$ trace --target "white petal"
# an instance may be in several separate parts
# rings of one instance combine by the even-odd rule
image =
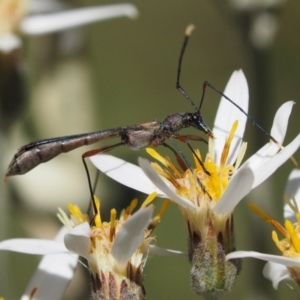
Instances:
[[[0,40],[0,51],[5,52],[3,53],[8,53],[13,50],[16,49],[20,48],[21,44],[22,43],[20,38],[16,35],[11,33],[6,33],[8,34],[1,35]]]
[[[102,172],[116,181],[124,185],[149,195],[153,192],[157,192],[157,196],[164,198],[167,196],[153,184],[145,174],[141,168],[135,165],[110,155],[100,154],[90,157],[91,162]]]
[[[35,289],[37,289],[34,295],[33,299],[41,299],[54,300],[61,299],[70,281],[73,277],[74,271],[77,265],[78,256],[74,254],[55,254],[44,256],[29,283],[26,289],[25,293],[20,300],[27,300],[31,299],[31,292]],[[63,227],[58,234],[55,239],[59,243],[63,244],[62,240],[67,230],[66,227]]]
[[[282,256],[267,254],[251,251],[235,251],[226,255],[226,260],[228,260],[236,258],[242,258],[251,257],[274,263],[280,264],[289,267],[295,266],[298,267],[300,266],[300,260],[298,259],[287,258]]]
[[[149,245],[147,249],[148,249],[149,253],[149,254],[154,255],[162,255],[166,256],[171,255],[185,255],[186,257],[187,253],[185,252],[175,250],[167,249],[152,245]]]
[[[286,279],[291,279],[291,277],[288,270],[284,265],[270,262],[269,262],[264,266],[263,273],[264,277],[272,281],[273,287],[275,289],[279,288],[278,287],[279,282]]]
[[[64,253],[69,253],[69,252],[66,248],[63,243],[54,241],[53,240],[31,239],[21,238],[19,239],[11,239],[0,242],[0,250],[4,250],[22,253],[26,254],[41,255],[51,254]]]
[[[241,167],[246,166],[254,170],[258,168],[262,165],[268,161],[279,151],[279,147],[274,143],[272,142],[270,142],[266,144],[261,148],[247,160],[245,161]]]
[[[296,217],[294,212],[289,205],[285,204],[284,205],[284,219],[287,220],[291,221],[293,223],[297,221]]]
[[[38,35],[55,32],[67,29],[74,27],[88,24],[99,21],[125,16],[132,18],[136,18],[138,13],[135,6],[131,4],[115,4],[117,5],[112,5],[92,7],[76,9],[71,10],[67,11],[49,14],[38,16],[29,16],[23,20],[20,26],[23,32],[29,35]]]
[[[293,101],[289,101],[280,106],[275,115],[273,123],[270,134],[280,143],[282,144],[284,140],[287,128],[288,122],[294,102]],[[248,159],[244,164],[253,169],[254,170],[261,166],[277,153],[279,151],[279,147],[272,142],[270,142],[265,145],[257,152]]]
[[[112,245],[111,254],[113,256],[120,267],[124,267],[138,247],[141,245],[145,238],[145,230],[148,226],[151,223],[154,209],[152,205],[146,208],[142,208],[125,221],[119,230]]]
[[[218,214],[222,214],[226,215],[232,212],[241,199],[242,199],[251,191],[252,185],[254,181],[254,175],[251,169],[247,168],[240,168],[231,180],[227,188],[218,202],[213,208],[213,211]]]
[[[300,260],[292,259],[281,256],[265,254],[260,253],[251,251],[236,251],[226,255],[226,260],[238,258],[252,257],[266,261],[268,261],[263,270],[263,274],[266,278],[270,279],[273,283],[273,288],[277,289],[278,284],[281,280],[291,278],[286,267],[289,266],[291,267],[294,266],[300,267]]]
[[[289,101],[280,106],[275,115],[271,131],[271,135],[280,143],[282,144],[284,140],[286,133],[290,114],[291,114],[292,109],[295,102],[291,101]]]
[[[284,194],[290,199],[295,198],[298,205],[298,208],[300,208],[300,169],[294,169],[289,176],[286,188]],[[284,219],[288,219],[293,222],[297,221],[296,220],[295,214],[294,212],[288,204],[284,204]]]
[[[231,145],[230,153],[226,164],[232,164],[235,160],[237,156],[237,151],[242,141],[246,123],[247,117],[240,110],[227,100],[222,97],[219,106],[215,120],[214,125],[213,132],[216,138],[215,142],[216,148],[215,162],[219,163],[225,140],[227,138],[233,123],[237,120],[239,121],[238,127],[235,136]],[[239,71],[234,71],[226,87],[224,94],[232,100],[246,112],[248,112],[248,106],[249,94],[247,82],[244,74],[242,70],[237,70]]]
[[[64,239],[65,245],[69,251],[76,253],[85,258],[88,260],[92,259],[91,258],[90,254],[91,246],[91,239],[90,241],[91,232],[90,225],[87,223],[89,222],[85,222],[81,224],[77,226],[76,226],[65,235]]]
[[[183,207],[193,209],[197,209],[197,207],[191,202],[187,199],[183,198],[179,196],[172,190],[168,187],[168,186],[152,167],[149,161],[140,157],[139,156],[138,161],[139,165],[148,177],[153,183],[156,186],[168,196],[166,197],[168,197],[179,205]]]
[[[26,254],[41,255],[52,254],[65,253],[69,253],[69,252],[63,243],[62,238],[68,231],[67,227],[63,227],[59,232],[54,240],[49,240],[22,238],[11,239],[0,242],[0,250],[12,251]]]
[[[276,155],[270,159],[264,164],[255,170],[254,169],[255,179],[252,188],[254,188],[260,184],[264,181],[271,175],[285,162],[297,151],[300,145],[300,133],[293,141]]]

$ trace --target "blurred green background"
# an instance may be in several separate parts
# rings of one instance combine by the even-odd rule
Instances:
[[[300,56],[299,23],[300,1],[287,1],[278,6],[265,9],[236,10],[230,1],[133,1],[141,14],[135,21],[124,18],[98,23],[64,33],[37,37],[25,37],[22,52],[24,76],[20,82],[11,81],[11,92],[20,89],[24,96],[9,109],[1,111],[1,174],[5,174],[5,170],[16,149],[32,140],[93,131],[161,119],[174,112],[194,111],[175,87],[178,59],[186,26],[192,23],[197,26],[191,38],[184,59],[182,71],[182,85],[198,105],[200,100],[203,81],[207,80],[219,89],[223,90],[233,70],[242,68],[247,78],[250,92],[250,114],[269,132],[276,109],[287,100],[299,101]],[[86,177],[81,161],[81,154],[91,147],[65,154],[23,176],[11,178],[1,188],[1,202],[0,240],[15,237],[29,237],[52,238],[60,225],[55,216],[57,205],[65,208],[68,201],[76,203],[86,210],[89,202],[89,194]],[[271,241],[271,228],[248,209],[247,202],[253,202],[281,221],[284,189],[288,175],[294,166],[288,161],[275,175],[253,191],[235,210],[237,250],[251,250],[268,253],[278,253]],[[199,299],[190,289],[189,276],[190,266],[186,257],[149,257],[145,270],[145,285],[148,299]],[[285,283],[281,283],[276,293],[262,274],[263,262],[248,258],[243,261],[243,269],[231,293],[224,295],[223,299],[284,299],[296,296],[296,292]],[[18,299],[35,269],[39,259],[27,255],[0,252],[0,295],[8,299]],[[187,230],[176,205],[172,205],[155,231],[158,246],[187,251]],[[101,174],[96,193],[102,201],[103,215],[107,220],[111,207],[125,207],[134,196],[144,201],[145,196],[123,187]],[[255,46],[249,37],[254,20],[264,11],[273,16],[277,30],[272,41],[266,45]],[[80,264],[77,276],[71,284],[65,299],[87,299],[89,295],[88,273]],[[249,123],[244,139],[248,141],[247,158],[267,142],[267,137]],[[212,127],[220,96],[209,90],[203,105],[202,113],[207,123]],[[299,133],[299,103],[293,110],[285,143],[289,142]],[[110,153],[136,164],[138,156],[148,157],[145,151],[134,152],[122,147]],[[113,3],[94,1],[68,1],[70,7],[78,7]],[[110,145],[119,141],[106,141],[99,145]],[[161,153],[171,154],[160,148]],[[94,177],[95,171],[91,166],[91,172]],[[159,209],[161,200],[156,202]],[[184,151],[190,157],[183,144]]]

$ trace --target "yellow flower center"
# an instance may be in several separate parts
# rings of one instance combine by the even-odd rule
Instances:
[[[92,287],[93,298],[98,298],[100,294],[104,299],[121,299],[124,293],[128,299],[134,298],[142,299],[144,294],[142,283],[142,272],[146,259],[145,255],[146,251],[146,246],[150,244],[155,239],[151,235],[153,230],[160,220],[162,215],[168,207],[170,200],[165,201],[159,212],[153,219],[151,223],[144,232],[144,240],[131,256],[125,265],[120,263],[117,258],[113,256],[112,251],[115,239],[121,227],[127,219],[129,219],[138,203],[137,199],[132,200],[129,206],[122,210],[122,211],[117,219],[117,211],[111,208],[110,215],[110,221],[106,222],[102,221],[100,211],[100,202],[98,198],[94,196],[94,206],[96,211],[93,212],[93,218],[90,220],[88,216],[81,211],[78,206],[69,203],[68,206],[71,216],[71,223],[65,213],[60,208],[58,216],[63,223],[70,228],[85,222],[89,222],[91,230],[89,234],[90,244],[90,248],[87,253],[88,259],[88,264],[91,274]],[[141,206],[142,210],[156,198],[156,193],[151,193]],[[117,249],[121,251],[124,249]]]
[[[103,222],[101,218],[100,209],[100,202],[98,198],[94,196],[95,205],[97,210],[91,221],[87,214],[83,213],[78,206],[69,203],[68,207],[73,225],[69,220],[66,214],[60,209],[59,210],[58,218],[70,229],[85,222],[89,222],[91,227],[91,241],[92,249],[89,251],[102,258],[94,260],[99,264],[103,264],[103,257],[107,260],[104,264],[104,269],[107,268],[107,261],[109,261],[110,268],[116,268],[114,261],[110,254],[112,244],[118,231],[123,224],[132,214],[137,205],[138,201],[137,199],[132,200],[129,206],[121,211],[119,218],[117,220],[117,212],[115,209],[111,209],[109,222]],[[154,239],[150,235],[153,230],[160,221],[161,217],[167,208],[170,201],[168,200],[164,202],[158,214],[154,217],[145,234],[145,239],[141,246],[137,250],[138,255],[142,257],[142,249]],[[143,208],[152,203],[158,193],[151,193],[146,199],[140,207]],[[123,272],[127,270],[119,270],[119,272]]]
[[[164,158],[153,149],[148,147],[146,150],[150,155],[161,163],[165,168],[156,163],[152,163],[152,165],[157,172],[159,174],[168,180],[174,187],[178,195],[190,200],[194,204],[199,207],[202,205],[205,200],[211,203],[211,207],[219,200],[227,187],[232,176],[235,170],[234,166],[226,164],[228,157],[230,148],[238,123],[236,120],[232,127],[223,149],[220,162],[218,163],[214,161],[214,139],[209,139],[209,151],[204,161],[203,160],[199,150],[195,150],[194,161],[195,167],[192,171],[188,168],[183,172],[174,165],[168,157]]]
[[[296,206],[294,206],[288,199],[288,203],[291,207],[295,214],[297,220],[294,224],[290,221],[286,219],[284,226],[283,226],[276,220],[271,216],[262,211],[262,210],[253,204],[249,204],[249,207],[262,218],[266,222],[270,224],[285,237],[280,240],[276,231],[272,231],[272,239],[279,250],[282,252],[283,256],[291,258],[300,258],[300,215]]]

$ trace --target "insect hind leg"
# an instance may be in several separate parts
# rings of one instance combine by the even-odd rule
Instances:
[[[98,211],[95,201],[94,196],[94,190],[92,186],[91,179],[87,164],[85,159],[92,156],[97,155],[95,154],[105,153],[117,147],[117,146],[124,145],[124,143],[120,143],[113,145],[104,147],[99,149],[94,149],[86,152],[82,154],[82,160],[87,176],[89,189],[91,197],[92,205],[94,211],[94,215],[91,220],[90,223],[92,224],[94,221],[95,216],[97,215]]]

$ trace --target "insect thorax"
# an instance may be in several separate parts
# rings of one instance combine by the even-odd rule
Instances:
[[[188,127],[190,126],[187,117],[188,113],[176,113],[171,115],[170,115],[165,118],[162,123],[162,130],[167,133],[171,133],[169,134],[172,135],[172,133],[176,132],[182,129],[183,128]]]

